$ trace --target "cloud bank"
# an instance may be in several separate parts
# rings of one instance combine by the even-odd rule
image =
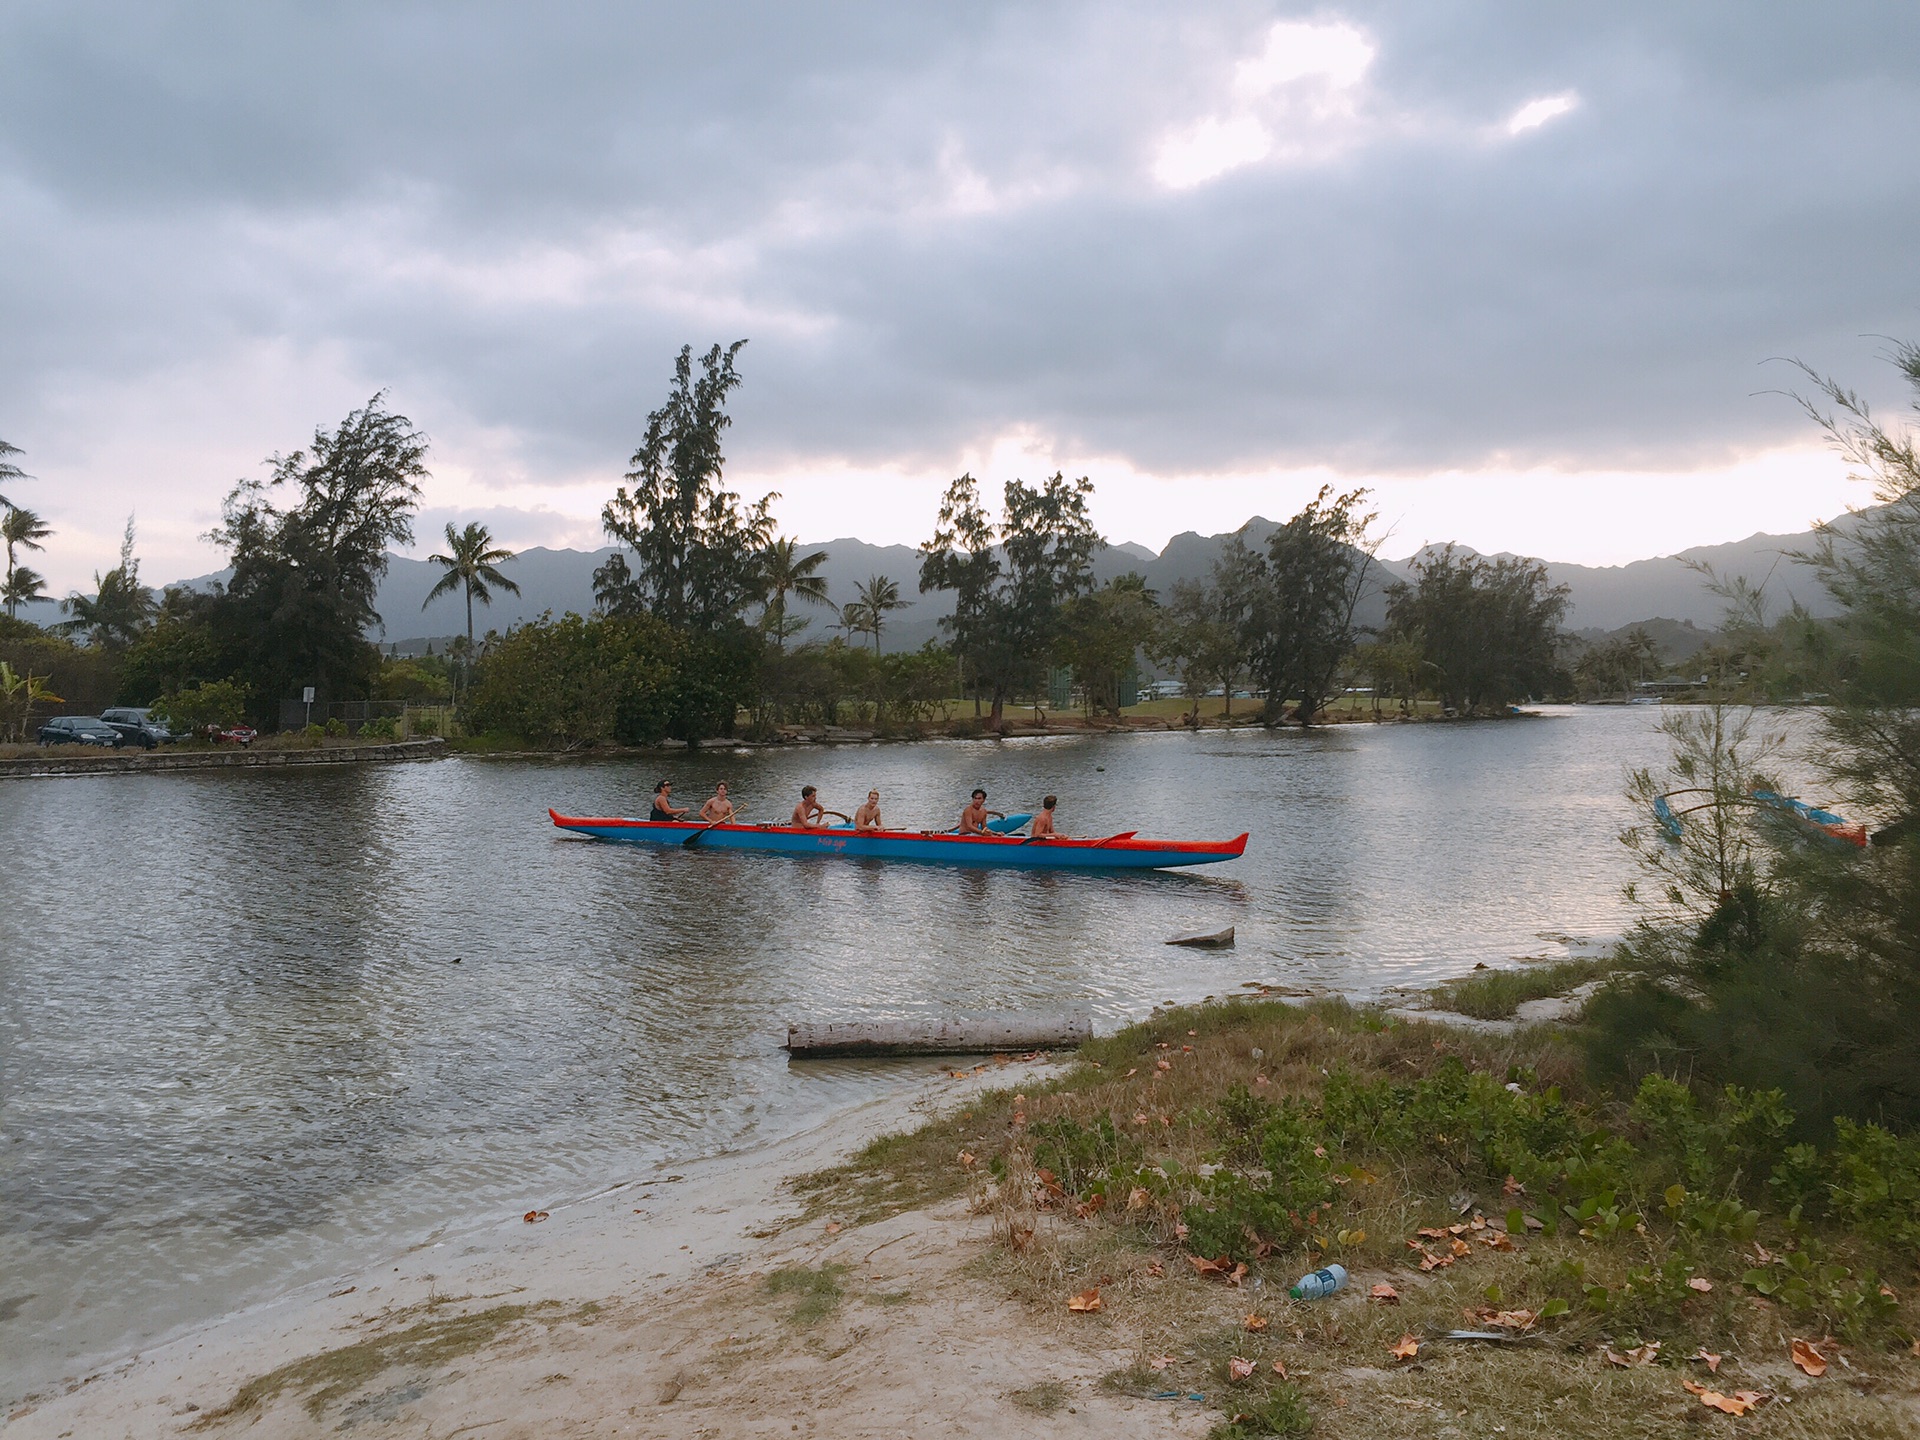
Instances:
[[[1908,252],[1920,201],[1920,96],[1905,58],[1920,48],[1920,14],[1897,7],[1382,5],[731,6],[710,11],[606,5],[27,5],[0,14],[1,435],[27,449],[31,497],[76,549],[46,567],[67,584],[106,562],[125,510],[139,508],[151,568],[207,569],[195,543],[232,479],[384,387],[437,441],[433,509],[529,515],[525,544],[588,530],[682,344],[750,337],[731,450],[736,465],[831,519],[835,475],[894,476],[913,493],[1007,443],[1142,474],[1259,488],[1277,476],[1731,471],[1806,434],[1760,361],[1793,353],[1872,385],[1870,335],[1915,333],[1920,285]],[[837,532],[859,530],[866,499],[850,500]]]

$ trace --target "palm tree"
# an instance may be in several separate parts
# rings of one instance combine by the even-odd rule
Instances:
[[[446,572],[423,601],[423,610],[436,598],[461,588],[465,592],[468,648],[473,643],[473,603],[476,598],[488,606],[492,598],[491,585],[518,596],[519,587],[495,568],[497,564],[515,558],[512,551],[492,547],[492,537],[487,527],[477,522],[470,522],[463,531],[456,531],[451,521],[444,528],[450,555],[433,554],[429,560],[446,568]]]
[[[22,508],[8,508],[0,519],[0,539],[5,543],[7,555],[5,588],[0,593],[9,597],[6,601],[10,618],[14,616],[18,604],[24,600],[39,598],[38,587],[43,581],[32,571],[25,572],[34,579],[30,592],[17,599],[12,598],[17,565],[17,550],[39,551],[44,548],[39,542],[52,534],[50,527],[33,511]]]
[[[884,617],[889,612],[910,607],[913,602],[902,599],[898,583],[883,575],[873,575],[865,582],[856,586],[856,599],[848,609],[858,609],[858,627],[849,623],[848,628],[865,632],[873,637],[875,652],[879,653]]]
[[[805,556],[799,556],[797,541],[788,536],[770,541],[760,554],[761,583],[766,600],[765,618],[782,652],[788,633],[786,597],[790,594],[813,604],[829,604],[827,581],[816,572],[829,559],[826,551],[817,551]],[[803,622],[795,628],[805,628]]]
[[[158,608],[151,593],[139,582],[137,558],[132,554],[135,541],[134,517],[128,517],[117,566],[103,576],[95,572],[96,594],[90,597],[74,593],[62,602],[62,610],[70,617],[58,627],[69,633],[86,632],[92,644],[113,648],[130,643]]]
[[[6,457],[23,453],[19,448],[0,439],[0,483],[29,478],[18,466],[10,462]],[[0,494],[0,509],[13,509],[13,504],[4,494]]]
[[[0,605],[4,605],[9,618],[17,618],[17,610],[20,605],[51,598],[44,589],[44,577],[28,566],[22,565],[10,568],[4,587],[0,587]]]

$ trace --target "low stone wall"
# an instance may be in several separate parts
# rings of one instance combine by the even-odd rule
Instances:
[[[438,759],[447,752],[444,739],[427,738],[382,744],[349,745],[303,749],[254,749],[237,747],[203,751],[182,751],[165,747],[149,751],[119,749],[95,755],[67,756],[33,756],[0,759],[0,778],[96,774],[118,774],[247,767],[281,767]]]

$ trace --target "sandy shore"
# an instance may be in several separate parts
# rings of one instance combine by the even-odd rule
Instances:
[[[1019,1083],[1040,1066],[1014,1066],[964,1080],[939,1079],[830,1118],[814,1129],[755,1149],[662,1172],[528,1222],[521,1217],[250,1308],[99,1371],[68,1391],[18,1407],[0,1427],[7,1440],[208,1435],[478,1437],[661,1435],[979,1436],[1034,1419],[1011,1396],[1033,1385],[1065,1387],[1048,1426],[1066,1435],[1204,1434],[1208,1417],[1195,1408],[1100,1393],[1094,1379],[1135,1357],[1103,1354],[1055,1333],[962,1272],[988,1245],[988,1225],[957,1203],[852,1226],[794,1225],[801,1208],[783,1182],[835,1162],[869,1140],[995,1084]],[[794,1326],[786,1299],[769,1293],[764,1277],[782,1266],[844,1264],[845,1301],[816,1325]]]

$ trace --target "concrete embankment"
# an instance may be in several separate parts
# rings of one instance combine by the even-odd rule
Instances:
[[[436,737],[380,744],[349,744],[297,749],[263,748],[236,748],[216,750],[179,750],[163,748],[150,751],[117,750],[89,755],[34,755],[0,759],[0,779],[70,775],[147,773],[165,771],[258,767],[283,767],[438,759],[447,753],[445,741]]]

